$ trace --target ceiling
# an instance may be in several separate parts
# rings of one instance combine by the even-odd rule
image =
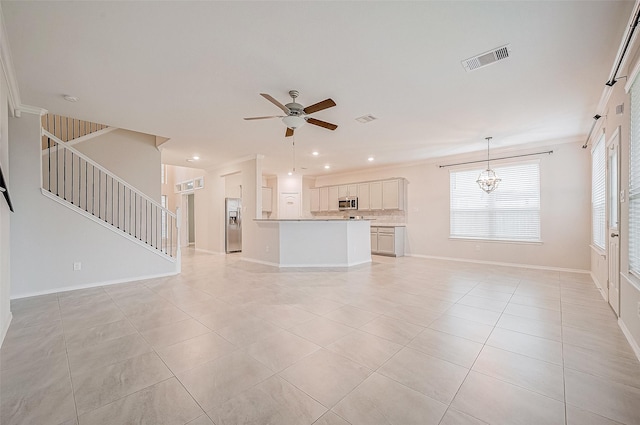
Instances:
[[[338,124],[338,130],[331,131],[308,124],[296,131],[296,169],[304,174],[316,175],[483,150],[486,136],[493,136],[492,147],[569,142],[584,143],[634,3],[630,1],[450,2],[272,2],[268,1],[244,2],[61,2],[1,1],[22,102],[55,113],[170,138],[162,147],[163,163],[208,168],[251,155],[264,154],[264,173],[284,173],[293,167],[292,138],[284,138],[285,125],[279,120],[244,121],[247,116],[281,115],[281,111],[258,94],[268,93],[284,104],[289,102],[288,90],[299,90],[298,102],[306,106],[331,97],[338,106],[314,114],[314,118]],[[489,66],[466,73],[460,61],[509,43],[512,56]],[[378,119],[363,125],[354,119],[369,113]],[[81,98],[76,104],[64,101],[63,94]],[[185,161],[195,154],[202,159],[191,164]]]

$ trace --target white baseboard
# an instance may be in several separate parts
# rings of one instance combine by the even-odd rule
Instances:
[[[628,341],[638,360],[640,360],[640,347],[633,337],[631,333],[627,327],[621,317],[618,320],[618,324]]]
[[[596,287],[605,301],[608,301],[608,298],[604,288],[597,278],[593,271],[590,271],[590,275]]]
[[[264,261],[246,257],[241,257],[242,260],[255,263],[276,267],[281,268],[345,268],[365,264],[371,263],[371,260],[367,260],[363,261],[346,264],[342,263],[311,264],[282,264]]]
[[[241,260],[254,263],[271,266],[275,267],[279,267],[281,266],[277,263],[269,262],[261,260],[251,258],[247,257],[240,257]]]
[[[197,248],[194,248],[196,252],[200,252],[209,254],[218,255],[223,255],[227,254],[223,252],[218,252],[204,249],[195,247]]]
[[[524,264],[478,260],[449,257],[432,256],[428,255],[414,254],[405,254],[405,256],[410,257],[422,258],[429,259],[450,261],[463,262],[477,264],[492,265],[510,267],[514,267],[530,269],[553,271],[590,274],[589,270],[576,269],[555,267]]]
[[[62,287],[53,289],[28,293],[12,296],[11,299],[18,299],[36,296],[70,291],[111,285],[145,280],[177,275],[179,272],[169,272],[167,273],[140,276],[129,278],[125,278],[86,284]]]
[[[0,330],[0,348],[8,331],[10,324],[12,320],[12,314],[13,313],[9,312],[8,319],[6,322],[6,324]]]

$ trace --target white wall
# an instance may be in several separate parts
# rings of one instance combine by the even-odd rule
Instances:
[[[640,345],[640,318],[637,313],[640,300],[640,280],[632,276],[629,272],[629,232],[629,211],[627,202],[622,202],[620,208],[620,317],[620,321],[623,327],[627,329],[636,346]],[[625,91],[626,79],[621,79],[613,88],[611,95],[595,130],[594,135],[599,135],[603,130],[607,143],[617,128],[620,128],[620,174],[621,189],[628,193],[629,181],[630,114],[630,97]],[[598,276],[605,289],[607,282],[607,266],[606,261],[594,255],[591,262],[591,270],[593,275]],[[630,59],[626,67],[620,70],[619,75],[630,75],[632,70],[640,61],[640,45],[636,40],[635,46],[630,49]],[[616,105],[624,105],[624,112],[621,116],[615,113]],[[612,51],[618,46],[611,46]],[[597,140],[596,136],[591,140]]]
[[[225,176],[225,197],[234,198],[242,198],[242,177],[241,173],[236,173],[229,175]]]
[[[161,185],[160,152],[156,146],[156,136],[120,129],[108,133],[74,145],[73,147],[151,198],[160,203]]]
[[[40,177],[41,156],[40,139],[40,116],[22,113],[22,118],[10,118],[9,123],[9,160],[11,164],[10,177],[12,185],[12,198],[16,212],[11,219],[11,297],[14,298],[80,287],[139,279],[154,276],[176,273],[176,264],[127,239],[68,208],[42,195]],[[73,262],[82,262],[82,271],[73,271]],[[160,161],[155,166],[158,170],[156,183],[160,181]]]
[[[173,185],[178,182],[204,176],[204,189],[194,190],[195,214],[196,250],[219,254],[224,253],[225,197],[238,197],[242,198],[243,236],[243,251],[251,252],[255,236],[255,224],[254,219],[262,216],[261,206],[262,186],[264,182],[261,171],[262,157],[256,158],[225,165],[214,169],[204,170],[173,166],[167,166],[168,178],[168,183],[163,186],[163,194],[168,195],[169,203],[171,209],[181,205],[181,195],[173,195]]]
[[[541,174],[541,220],[542,244],[507,243],[453,240],[449,238],[449,168],[439,168],[438,165],[447,164],[482,158],[481,154],[451,157],[433,162],[402,166],[372,169],[348,174],[317,177],[316,186],[330,185],[395,177],[404,177],[408,179],[406,220],[407,232],[405,251],[409,255],[444,257],[472,260],[582,270],[589,270],[590,208],[590,156],[575,143],[518,151],[510,151],[511,155],[541,151],[554,150],[553,155],[539,155]],[[500,152],[496,150],[495,155],[499,156]]]
[[[0,199],[0,347],[1,345],[11,320],[10,301],[11,280],[10,279],[10,260],[11,256],[10,247],[10,239],[11,213],[4,199]],[[7,84],[3,74],[0,74],[0,162],[6,182],[9,186],[10,192],[13,198],[13,186],[10,174],[9,153],[8,111],[7,104]]]

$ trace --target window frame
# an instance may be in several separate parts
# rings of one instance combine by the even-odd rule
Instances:
[[[591,153],[591,232],[591,245],[597,250],[602,253],[606,252],[607,215],[607,191],[606,187],[607,183],[607,151],[605,133],[603,131],[597,142],[593,146]],[[600,207],[602,208],[602,213],[601,230],[603,239],[602,241],[602,245],[597,244],[595,237],[595,217],[596,213],[594,207],[594,186],[596,182],[594,179],[595,164],[594,160],[596,152],[600,148],[602,157],[600,159],[602,167],[602,173],[599,182],[602,190]]]
[[[537,166],[538,182],[537,197],[538,195],[538,220],[537,227],[538,239],[499,238],[498,237],[490,238],[482,236],[475,237],[471,236],[462,236],[454,235],[452,231],[452,182],[451,177],[453,173],[468,172],[474,172],[478,174],[485,169],[485,167],[471,166],[459,167],[449,170],[449,240],[462,241],[479,241],[493,243],[536,245],[543,245],[542,222],[542,178],[539,158],[534,160],[516,161],[492,162],[491,166],[495,170],[499,177],[501,177],[500,169],[520,166],[524,166],[533,164]],[[482,191],[474,181],[474,188],[481,192]],[[499,191],[502,186],[499,186],[495,191]],[[490,193],[485,196],[491,196]]]

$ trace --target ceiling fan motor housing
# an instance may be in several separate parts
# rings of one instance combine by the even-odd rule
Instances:
[[[290,111],[290,115],[299,116],[304,114],[303,110],[304,108],[302,105],[294,102],[285,105]]]

